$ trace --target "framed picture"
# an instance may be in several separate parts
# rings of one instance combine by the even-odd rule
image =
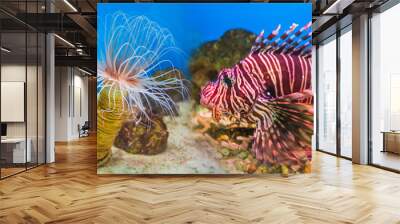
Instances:
[[[119,4],[98,4],[98,83],[97,87],[98,115],[97,148],[98,174],[259,174],[280,173],[284,175],[311,171],[311,136],[313,132],[313,99],[311,88],[311,4],[225,3],[125,3]]]

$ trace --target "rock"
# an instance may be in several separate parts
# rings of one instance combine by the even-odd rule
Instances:
[[[124,123],[121,128],[114,142],[115,146],[129,153],[136,154],[141,154],[150,155],[157,154],[162,152],[166,150],[167,145],[168,135],[167,127],[163,121],[161,117],[153,115],[151,118],[151,121],[142,121],[137,123],[135,120],[131,120]]]
[[[219,71],[223,68],[231,67],[237,63],[249,53],[256,36],[254,33],[241,29],[233,29],[226,32],[217,40],[207,42],[201,45],[194,53],[190,61],[189,68],[192,75],[192,80],[193,86],[192,91],[192,95],[198,103],[199,100],[199,94],[201,87],[209,81],[215,79]]]

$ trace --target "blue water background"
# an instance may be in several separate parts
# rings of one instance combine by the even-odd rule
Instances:
[[[161,27],[166,28],[173,34],[176,44],[184,53],[168,59],[172,60],[175,66],[184,72],[186,77],[190,78],[188,67],[190,57],[196,48],[205,42],[218,39],[225,32],[231,29],[240,28],[250,31],[257,34],[264,29],[267,36],[278,24],[282,25],[281,32],[285,31],[292,23],[296,23],[302,26],[311,20],[311,4],[287,3],[99,3],[97,7],[98,11],[98,61],[101,60],[100,53],[104,51],[104,25],[106,15],[119,11],[123,12],[131,16],[146,16],[151,20],[157,22]]]

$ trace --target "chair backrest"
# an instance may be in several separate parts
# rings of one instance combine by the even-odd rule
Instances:
[[[89,121],[85,121],[84,126],[83,124],[82,128],[86,128],[89,129],[90,128],[90,124]]]

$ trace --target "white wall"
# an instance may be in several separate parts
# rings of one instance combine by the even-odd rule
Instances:
[[[27,67],[23,64],[16,64],[3,64],[1,67],[1,81],[8,82],[18,81],[26,83],[26,108],[22,108],[22,110],[26,110],[27,120],[23,122],[7,122],[7,137],[12,138],[25,138],[25,134],[29,140],[30,138],[30,145],[32,152],[32,161],[36,163],[36,157],[39,158],[39,164],[44,162],[44,150],[45,145],[44,138],[45,131],[44,130],[44,100],[43,77],[42,68],[39,66],[37,71],[37,67],[28,65]],[[7,110],[10,108],[1,108],[1,110]],[[36,153],[40,153],[38,157]],[[26,76],[28,80],[26,81]]]
[[[11,64],[5,64],[1,66],[1,75],[2,73],[1,81],[7,82],[10,81],[26,82],[25,77],[26,73],[26,69],[25,65]],[[30,78],[33,73],[36,77],[36,66],[27,66],[28,77],[27,98],[27,107],[29,107],[28,112],[34,111],[36,112],[37,99],[36,92],[36,79]],[[8,122],[7,133],[9,137],[25,137],[25,122]],[[27,113],[28,122],[34,122],[34,124],[28,124],[28,128],[35,125],[34,129],[36,130],[36,126],[37,114],[35,113]],[[7,108],[2,108],[2,110],[7,110]],[[29,135],[29,129],[28,132]]]
[[[70,77],[67,75],[69,70],[67,67],[56,67],[55,70],[55,141],[68,141],[69,126],[68,122],[69,112],[69,106],[68,102],[69,98],[68,94],[69,94]]]
[[[73,100],[74,98],[74,108],[72,108],[73,116],[72,122],[71,125],[73,127],[71,131],[71,135],[75,137],[74,138],[78,137],[79,133],[77,128],[78,124],[83,125],[85,121],[88,121],[88,78],[81,75],[83,74],[79,72],[77,76],[76,71],[78,70],[75,70],[74,81],[73,86],[74,84]]]
[[[56,80],[55,87],[56,85],[55,98],[55,141],[68,141],[76,139],[79,137],[78,129],[78,125],[83,125],[85,121],[88,121],[88,78],[84,76],[84,74],[75,68],[69,67],[56,67]]]
[[[16,81],[25,82],[25,73],[26,75],[25,68],[26,70],[25,65],[11,64],[7,65],[2,65],[1,68],[1,81]],[[7,137],[25,137],[25,123],[23,122],[14,122],[10,123],[7,123]],[[6,110],[8,108],[1,108],[2,110]],[[28,66],[28,70],[30,69]]]

